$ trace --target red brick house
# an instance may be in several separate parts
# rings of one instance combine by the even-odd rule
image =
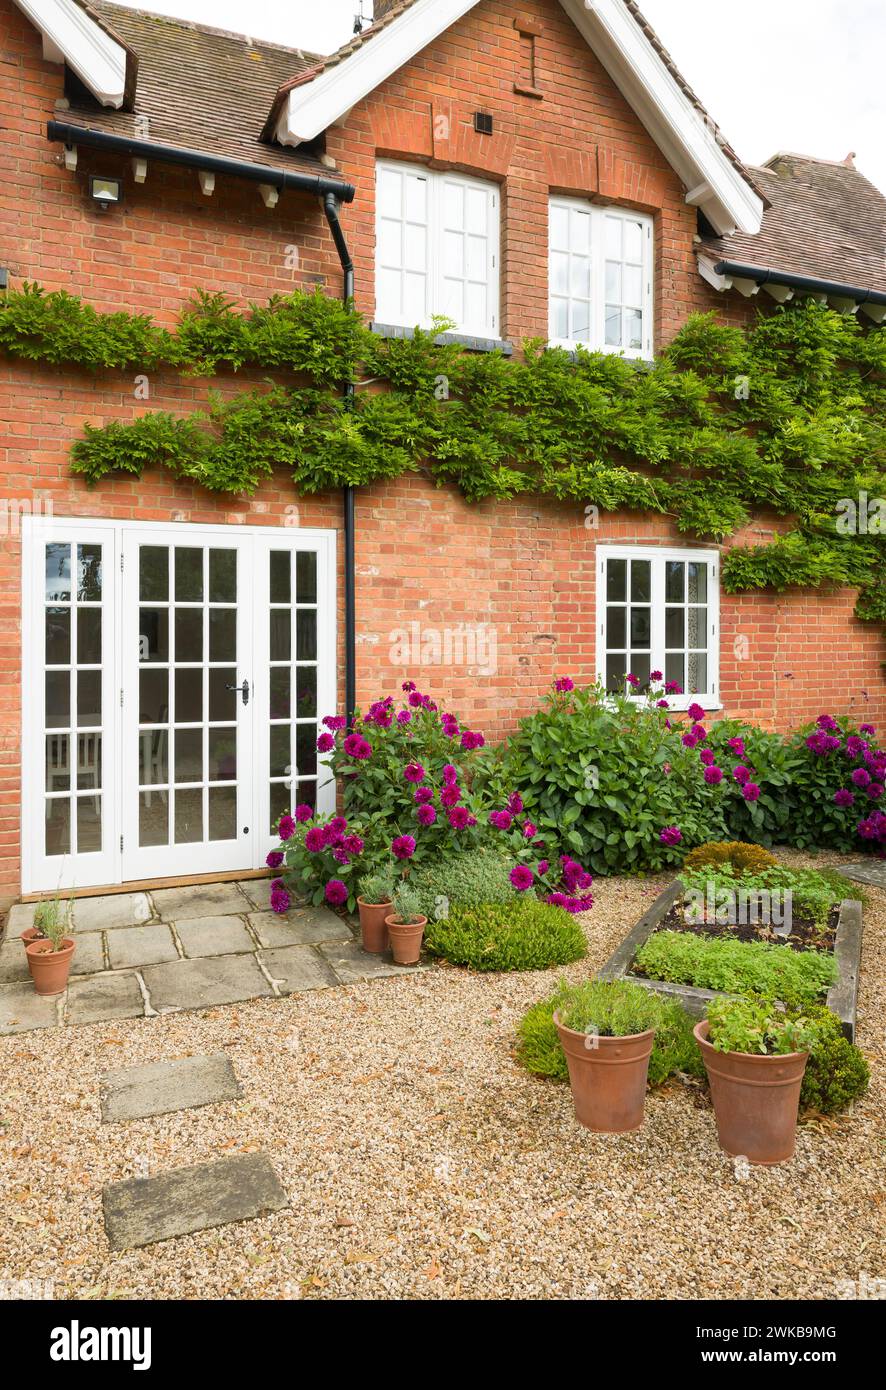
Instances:
[[[78,294],[99,310],[135,309],[169,325],[195,288],[256,302],[307,284],[341,295],[344,264],[359,309],[380,333],[403,334],[441,314],[453,319],[468,351],[516,350],[527,336],[650,358],[698,308],[744,324],[760,301],[811,293],[878,323],[886,313],[883,237],[885,200],[850,166],[780,155],[763,169],[747,169],[712,122],[630,0],[408,0],[376,4],[376,23],[329,59],[97,1],[1,0],[2,264],[12,286],[28,281]],[[590,679],[609,662],[668,667],[704,706],[786,729],[827,709],[886,717],[880,631],[854,620],[852,591],[719,596],[717,547],[690,546],[661,518],[616,513],[589,531],[573,507],[532,500],[474,505],[416,475],[342,496],[296,497],[285,475],[249,499],[224,499],[157,472],[87,488],[68,468],[68,449],[84,428],[157,408],[185,413],[206,404],[207,383],[170,372],[151,376],[148,399],[131,377],[2,360],[2,493],[9,524],[1,554],[0,901],[70,883],[79,888],[248,871],[263,864],[275,818],[296,799],[330,803],[315,750],[318,716],[387,691],[420,665],[412,635],[445,628],[442,664],[421,674],[426,685],[488,735],[503,735],[560,673]],[[597,601],[607,585],[611,607],[638,614],[633,649]],[[249,373],[211,383],[232,394]],[[738,539],[773,534],[766,518]],[[494,661],[476,642],[493,633]]]

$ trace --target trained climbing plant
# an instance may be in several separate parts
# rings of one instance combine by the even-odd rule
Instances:
[[[221,295],[196,294],[171,331],[140,314],[100,313],[74,296],[30,285],[0,300],[0,352],[28,360],[95,371],[171,371],[204,376],[247,368],[267,370],[275,378],[186,417],[158,411],[86,430],[72,448],[72,468],[92,483],[115,471],[137,475],[159,465],[217,492],[250,493],[277,468],[288,468],[297,492],[317,492],[345,484],[362,485],[421,468],[474,501],[532,493],[608,511],[631,509],[670,515],[680,530],[694,537],[722,541],[763,510],[783,519],[776,539],[765,545],[732,547],[724,558],[723,583],[727,591],[836,584],[859,588],[858,616],[886,621],[886,333],[809,301],[781,307],[746,330],[720,325],[712,315],[693,315],[655,363],[639,365],[609,354],[548,350],[542,342],[526,342],[521,360],[467,352],[429,331],[407,339],[382,339],[369,332],[354,309],[317,292],[300,292],[243,308]],[[347,379],[358,387],[351,407],[340,399],[340,384]]]

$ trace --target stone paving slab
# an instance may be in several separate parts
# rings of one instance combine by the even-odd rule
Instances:
[[[254,958],[243,956],[227,956],[213,959],[185,960],[147,967],[141,972],[153,1009],[159,1012],[172,1009],[196,1009],[273,995],[273,991]]]
[[[58,1003],[60,996],[38,996],[30,979],[25,983],[15,983],[0,985],[0,1035],[17,1033],[45,1027],[54,1026],[58,1023]],[[16,943],[22,951],[21,943]]]
[[[108,949],[111,969],[146,966],[180,959],[171,930],[165,923],[160,923],[112,932],[108,935]]]
[[[190,1057],[114,1070],[105,1074],[101,1083],[102,1119],[104,1123],[120,1122],[199,1107],[239,1098],[242,1093],[229,1057],[223,1053]]]
[[[149,920],[153,915],[150,903],[145,893],[137,892],[95,896],[76,899],[73,906],[73,924],[76,931],[112,930],[141,924]]]
[[[4,941],[21,938],[22,933],[33,925],[36,908],[36,904],[16,904],[11,907],[8,914],[4,934]]]
[[[273,912],[251,913],[248,918],[249,923],[262,946],[268,948],[314,944],[331,941],[353,941],[350,927],[341,919],[327,908],[312,908],[291,910],[285,914],[277,914]]]
[[[192,918],[173,923],[187,958],[209,957],[250,952],[255,951],[255,942],[240,919],[234,916],[216,916],[200,918]]]
[[[886,889],[886,860],[872,859],[846,865],[836,866],[838,872],[848,879]]]
[[[29,981],[31,977],[25,952],[25,948],[20,939],[4,941],[0,948],[0,983],[12,983],[22,981]]]
[[[259,952],[259,958],[271,977],[275,980],[281,993],[285,994],[312,989],[331,987],[341,982],[327,961],[322,958],[312,946],[296,945]]]
[[[395,963],[390,953],[378,955],[365,952],[359,944],[353,941],[349,943],[323,943],[318,949],[329,963],[342,983],[349,984],[371,979],[411,974],[429,967],[420,963],[413,966],[402,966]]]
[[[67,1019],[70,1024],[83,1024],[144,1015],[144,1000],[135,974],[128,972],[109,972],[73,980],[69,984],[67,998]]]
[[[158,915],[165,921],[177,921],[181,919],[209,917],[216,915],[243,914],[251,909],[252,905],[235,883],[211,883],[177,888],[153,890],[151,896]]]
[[[253,1219],[288,1206],[287,1198],[268,1156],[260,1153],[229,1157],[209,1163],[178,1169],[147,1179],[133,1179],[108,1185],[103,1189],[103,1206],[106,1232],[112,1250],[129,1249],[243,1220]]]
[[[99,932],[83,932],[75,936],[76,945],[71,964],[71,975],[91,974],[103,971],[105,967],[103,952],[103,934]]]

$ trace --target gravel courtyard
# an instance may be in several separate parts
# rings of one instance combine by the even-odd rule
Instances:
[[[594,1136],[574,1124],[569,1089],[529,1077],[513,1060],[514,1028],[522,1011],[565,976],[579,980],[598,967],[667,880],[597,880],[595,909],[583,919],[591,955],[565,971],[483,977],[450,968],[204,1011],[32,1032],[0,1039],[0,1279],[52,1280],[55,1298],[372,1298],[829,1299],[846,1295],[844,1282],[886,1277],[886,1086],[886,892],[872,888],[865,918],[858,1038],[874,1069],[871,1090],[850,1114],[802,1126],[794,1163],[740,1178],[717,1146],[712,1112],[698,1089],[675,1082],[648,1097],[645,1128],[627,1136]],[[101,1188],[108,1182],[260,1150],[269,1154],[291,1206],[267,1217],[110,1255],[102,1221]],[[243,1086],[242,1100],[115,1125],[100,1122],[99,1085],[104,1072],[141,1063],[224,1051]],[[783,856],[794,863],[840,863],[839,856]]]

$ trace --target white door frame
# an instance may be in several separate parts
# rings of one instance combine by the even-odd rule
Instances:
[[[106,606],[102,665],[104,764],[103,850],[87,868],[88,880],[62,881],[63,887],[112,886],[126,882],[121,844],[124,822],[127,757],[123,757],[124,725],[134,727],[129,710],[121,710],[120,695],[124,688],[125,627],[120,577],[125,534],[156,534],[159,543],[200,544],[212,539],[248,538],[253,558],[251,595],[245,595],[247,636],[253,645],[238,667],[238,681],[247,674],[253,692],[249,755],[253,771],[251,796],[247,795],[251,851],[245,868],[261,868],[275,842],[267,827],[269,754],[267,722],[258,715],[268,704],[268,559],[271,549],[311,550],[317,554],[317,717],[337,709],[336,531],[329,529],[127,521],[84,517],[32,516],[22,518],[22,892],[29,893],[54,889],[68,861],[44,856],[41,818],[44,814],[44,703],[43,636],[44,576],[41,547],[56,535],[60,542],[105,543],[103,601]],[[335,806],[335,786],[321,758],[318,762],[317,807],[330,812]],[[214,872],[200,865],[193,874]],[[244,869],[239,861],[231,869]]]

